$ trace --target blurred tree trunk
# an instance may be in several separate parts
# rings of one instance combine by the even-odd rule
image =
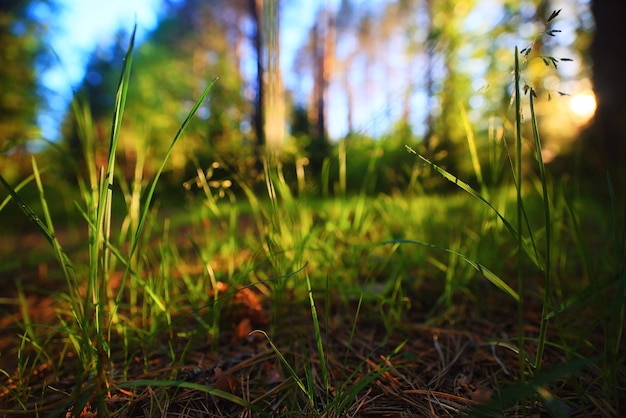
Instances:
[[[350,72],[359,53],[359,49],[353,49],[342,57],[334,56],[335,64],[335,71],[340,74],[342,89],[346,95],[346,114],[347,136],[349,136],[355,131],[354,120],[354,109],[356,98],[353,84],[351,82]],[[353,30],[353,26],[356,18],[355,7],[350,0],[342,0],[334,22],[334,45],[336,45],[340,39]]]
[[[263,11],[263,21],[265,25],[263,28],[265,52],[264,59],[266,63],[266,71],[264,78],[267,87],[264,106],[265,116],[265,136],[266,146],[273,151],[279,151],[283,148],[285,140],[285,109],[284,90],[280,65],[280,33],[279,0],[264,0],[262,9]]]
[[[279,17],[279,0],[250,0],[250,9],[252,17],[256,24],[253,39],[257,62],[257,92],[255,106],[254,124],[257,137],[257,145],[260,150],[266,147],[278,152],[283,147],[285,135],[285,108],[284,91],[280,66],[280,55],[279,38],[280,34]]]
[[[255,31],[253,39],[256,56],[257,71],[255,107],[254,116],[254,124],[257,142],[257,146],[260,151],[266,142],[264,128],[265,124],[264,117],[264,89],[263,76],[264,72],[263,63],[263,41],[262,36],[263,32],[262,11],[263,0],[250,0],[250,9],[251,15],[255,23]]]
[[[334,26],[332,17],[328,11],[323,11],[319,14],[313,30],[313,59],[315,75],[314,78],[313,97],[313,125],[312,140],[321,142],[326,141],[327,137],[327,97],[330,78],[332,71],[334,51],[334,40],[333,38]]]
[[[624,46],[624,18],[626,11],[626,3],[622,0],[611,0],[605,1],[593,0],[591,9],[595,19],[595,36],[591,46],[591,56],[593,63],[593,81],[597,104],[597,108],[593,125],[593,129],[595,136],[593,144],[588,144],[590,150],[600,157],[600,161],[616,168],[623,163],[626,156],[626,82],[623,77],[626,72],[626,64],[620,56]]]
[[[426,0],[424,6],[427,19],[427,33],[428,33],[426,53],[425,91],[427,99],[426,133],[424,137],[423,144],[424,148],[429,149],[432,143],[431,139],[435,133],[435,118],[433,112],[435,105],[434,74],[434,63],[435,59],[434,54],[435,48],[433,18],[433,11],[432,0]]]
[[[320,172],[323,162],[329,151],[327,121],[327,100],[330,78],[333,71],[335,35],[335,25],[333,15],[324,7],[319,12],[314,26],[312,30],[312,48],[314,77],[313,96],[311,110],[311,142],[308,148],[312,170]]]

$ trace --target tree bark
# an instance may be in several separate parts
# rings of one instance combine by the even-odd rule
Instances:
[[[626,72],[626,62],[620,58],[624,43],[623,29],[626,4],[623,0],[594,0],[591,7],[596,26],[594,39],[591,46],[591,56],[593,63],[593,81],[597,104],[592,130],[595,137],[592,144],[588,144],[590,150],[600,157],[599,162],[617,168],[624,163],[626,146],[626,82],[623,77]],[[599,167],[603,169],[610,167]]]
[[[264,37],[266,72],[264,78],[266,85],[264,110],[265,114],[265,135],[266,147],[275,152],[279,152],[284,148],[285,136],[285,110],[284,89],[282,79],[280,64],[280,35],[279,0],[265,0],[263,15],[264,24],[266,25],[264,29]]]
[[[263,0],[250,0],[250,11],[255,24],[254,44],[255,48],[257,64],[257,80],[254,119],[254,125],[259,153],[266,143],[264,125],[264,88],[263,77],[264,73],[263,62],[263,42],[262,35],[263,31],[262,18],[262,6]]]

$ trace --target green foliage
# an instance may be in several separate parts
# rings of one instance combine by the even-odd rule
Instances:
[[[0,84],[2,88],[0,92],[0,149],[1,167],[11,162],[5,158],[10,150],[11,154],[20,153],[14,147],[25,146],[26,142],[37,137],[38,129],[36,122],[36,110],[41,103],[38,96],[39,92],[36,69],[36,64],[43,65],[42,55],[43,45],[42,39],[45,32],[45,23],[36,20],[28,13],[33,2],[26,0],[3,2],[0,6],[0,59],[2,63],[0,67]]]
[[[247,105],[240,93],[243,89],[243,83],[236,58],[226,38],[226,31],[218,19],[219,11],[212,12],[208,6],[195,5],[202,10],[195,10],[203,20],[197,23],[192,15],[186,14],[193,8],[190,4],[184,6],[161,24],[137,50],[134,57],[136,71],[132,74],[128,94],[128,116],[124,121],[118,155],[121,172],[126,179],[131,179],[141,153],[144,175],[152,175],[157,170],[161,156],[168,150],[169,136],[180,124],[192,105],[190,94],[200,94],[199,86],[216,77],[220,77],[220,83],[216,84],[211,99],[205,102],[189,125],[186,139],[174,151],[163,183],[165,187],[180,187],[179,178],[196,170],[188,161],[194,161],[208,167],[218,155],[223,159],[225,155],[233,154],[235,162],[248,138],[242,133],[241,126],[245,119]],[[126,36],[120,32],[117,44],[96,52],[88,66],[86,77],[79,92],[86,100],[94,121],[97,147],[96,157],[107,152],[106,139],[109,130],[108,119],[113,103],[111,93],[122,57],[120,50]],[[66,140],[71,149],[79,149],[76,125],[71,114],[66,122]],[[189,31],[193,25],[203,26],[203,31]]]

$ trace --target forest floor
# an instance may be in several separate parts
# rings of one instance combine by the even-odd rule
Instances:
[[[334,288],[314,292],[320,331],[316,333],[310,303],[287,294],[277,304],[252,287],[229,288],[223,283],[222,294],[231,295],[221,314],[219,339],[183,333],[198,323],[183,309],[172,321],[177,332],[134,354],[126,352],[122,342],[111,341],[107,389],[104,401],[111,417],[306,416],[498,416],[619,417],[616,404],[626,405],[626,391],[622,386],[620,402],[607,398],[595,365],[566,356],[562,346],[547,345],[541,372],[528,384],[520,384],[519,357],[513,346],[501,342],[516,338],[518,323],[517,305],[506,298],[483,300],[479,296],[458,297],[452,308],[433,313],[430,309],[437,293],[421,286],[418,294],[407,293],[404,312],[397,318],[383,306],[356,298],[347,301]],[[71,365],[76,362],[60,329],[59,300],[54,294],[53,268],[44,261],[34,270],[3,273],[4,299],[0,319],[0,409],[7,416],[72,416],[67,404],[80,381]],[[541,314],[541,303],[528,299],[524,312],[527,357],[534,358]],[[46,358],[41,359],[42,351],[24,349],[25,338],[23,320],[28,311],[28,321],[48,330]],[[27,235],[17,239],[14,248],[21,252],[37,250],[43,241]],[[94,398],[74,399],[85,404],[78,416],[99,416],[102,410]],[[244,399],[253,407],[246,408],[204,390],[207,386]],[[275,350],[280,352],[306,386],[300,387]],[[557,322],[550,330],[549,342],[564,338]],[[604,336],[599,326],[587,343],[600,345]],[[13,283],[20,282],[27,296],[19,304]],[[93,387],[93,376],[84,376],[85,394]],[[172,362],[171,353],[185,353],[181,361]],[[14,394],[29,392],[27,399],[17,402]],[[33,356],[24,369],[24,359],[18,360],[18,356]],[[576,356],[584,354],[585,347],[577,347]],[[581,330],[590,322],[580,317]],[[264,330],[270,338],[253,330]]]

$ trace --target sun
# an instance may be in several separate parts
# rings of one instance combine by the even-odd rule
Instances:
[[[594,115],[596,108],[596,102],[595,95],[590,92],[585,92],[574,95],[570,98],[569,105],[570,109],[575,116],[583,123],[589,120]]]

